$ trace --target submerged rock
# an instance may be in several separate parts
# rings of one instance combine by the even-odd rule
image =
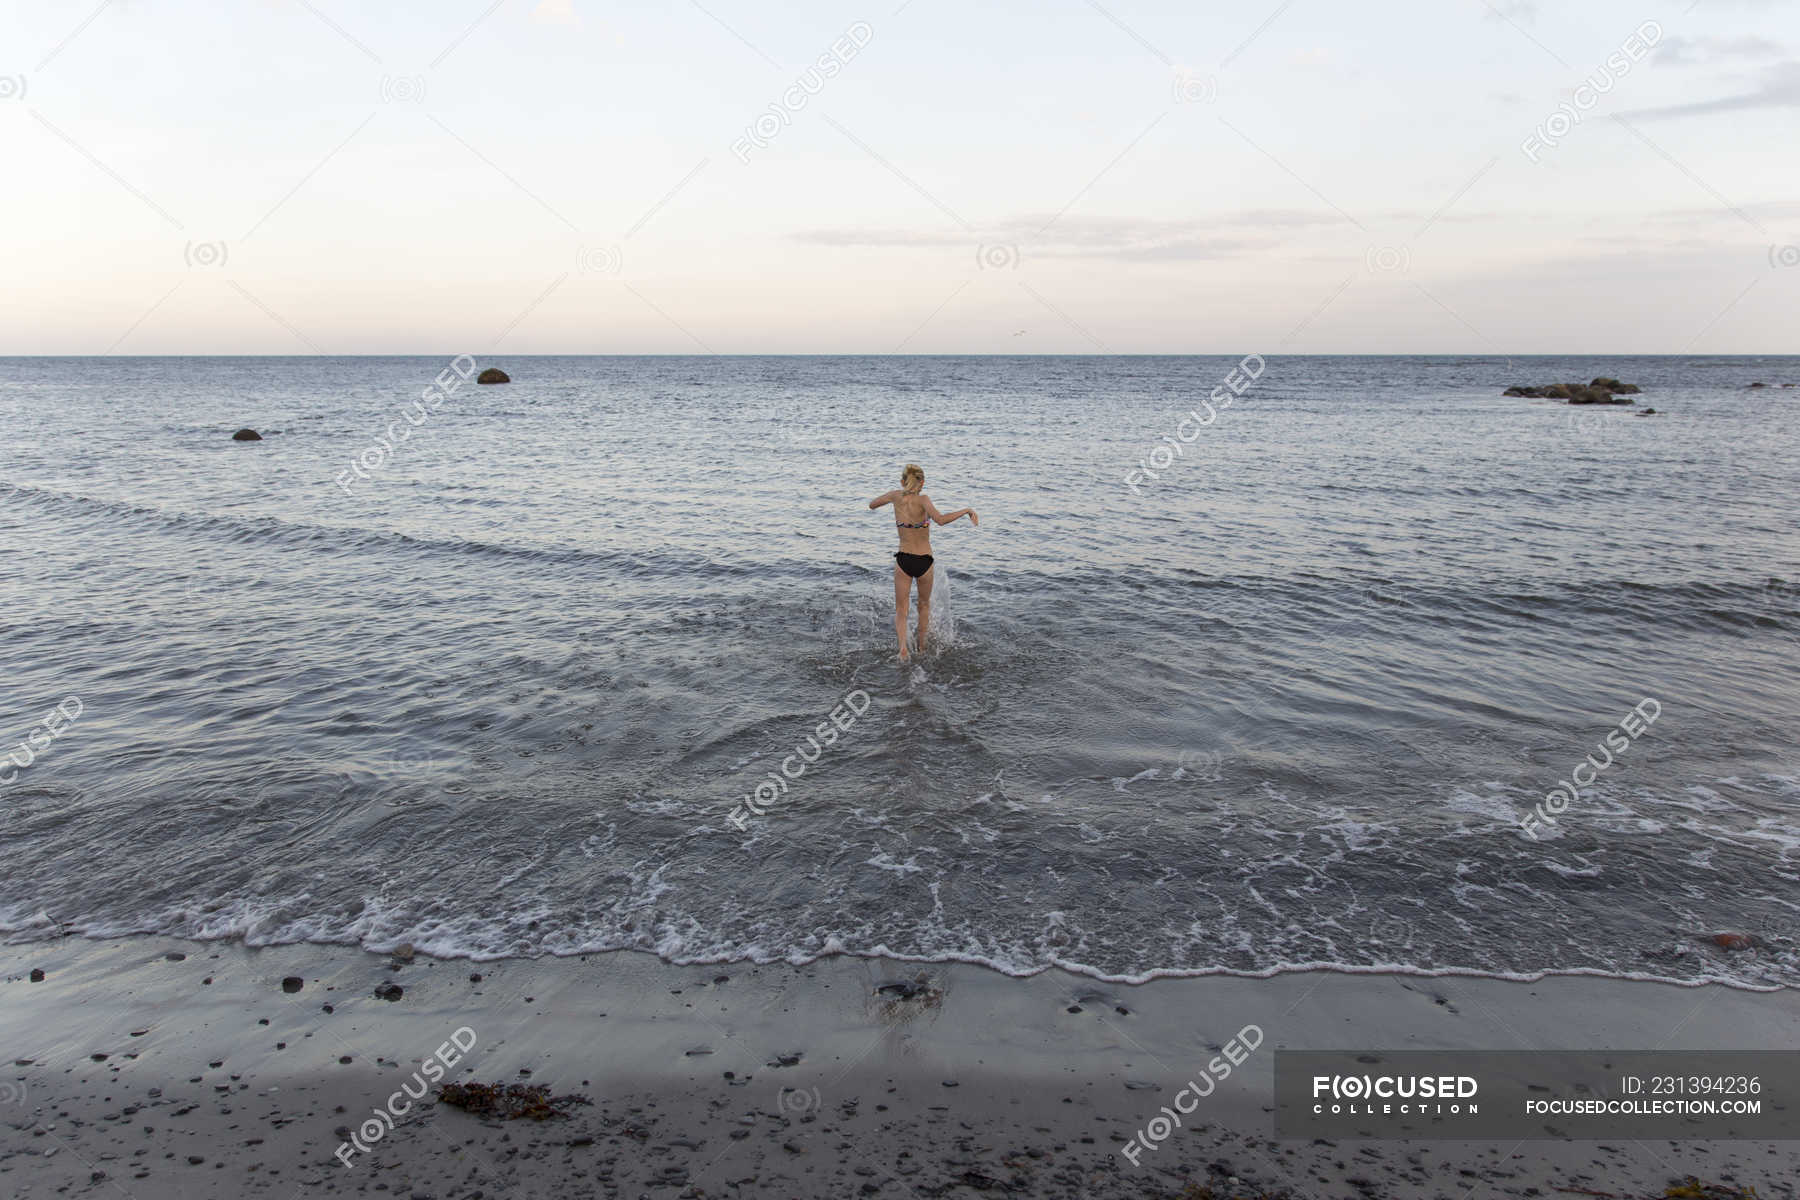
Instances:
[[[477,384],[501,384],[510,382],[510,377],[505,373],[497,368],[490,367],[481,371],[476,380]]]

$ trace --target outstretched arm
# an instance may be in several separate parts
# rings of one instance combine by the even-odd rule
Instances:
[[[963,516],[968,516],[973,524],[979,526],[978,514],[971,508],[964,508],[949,514],[945,514],[939,511],[929,498],[924,497],[927,514],[937,525],[942,526],[953,522]]]
[[[868,507],[872,510],[877,509],[892,502],[899,493],[895,490],[891,490],[870,501]]]

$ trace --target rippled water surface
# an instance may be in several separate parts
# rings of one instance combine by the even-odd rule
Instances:
[[[505,361],[512,385],[462,388],[415,428],[402,415],[447,359],[0,359],[0,527],[5,537],[0,748],[33,764],[0,772],[0,930],[15,939],[153,931],[264,942],[316,940],[484,956],[642,947],[673,959],[804,958],[837,950],[985,961],[1015,973],[1061,964],[1113,977],[1328,964],[1512,973],[1566,970],[1800,985],[1799,456],[1800,359],[1281,359],[1136,492],[1124,479],[1234,365],[1200,358],[524,358]],[[938,529],[937,644],[909,669],[897,665],[891,629],[893,517],[864,506],[917,460],[940,508],[975,506],[983,523]],[[733,808],[857,688],[869,707],[762,815],[732,823]],[[1533,837],[1519,821],[1646,697],[1661,716]],[[1656,417],[1500,396],[1507,384],[1584,380],[1598,373],[1641,383]],[[363,479],[344,474],[394,423],[405,439]],[[40,722],[68,696],[81,713],[47,741]],[[1705,939],[1724,930],[1753,935],[1757,948],[1727,952]]]

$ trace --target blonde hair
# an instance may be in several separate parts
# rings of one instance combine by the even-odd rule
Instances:
[[[903,469],[901,476],[902,490],[915,490],[908,487],[909,481],[916,479],[918,485],[916,490],[922,490],[925,480],[925,475],[922,467],[915,463],[908,463]]]

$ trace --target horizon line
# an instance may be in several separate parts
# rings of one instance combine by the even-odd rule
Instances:
[[[667,358],[672,359],[793,358],[877,358],[881,359],[986,358],[1002,359],[1033,358],[1103,359],[1114,358],[1242,358],[1248,355],[1235,351],[1217,351],[1014,353],[984,352],[908,353],[878,352],[740,352],[537,352],[490,356],[496,359],[579,358]],[[1600,350],[1571,352],[1521,351],[1508,353],[1455,351],[1421,352],[1296,352],[1276,354],[1250,353],[1267,358],[1464,358],[1501,361],[1519,358],[1566,358],[1589,357],[1695,359],[1718,358],[1800,358],[1800,352],[1759,351],[1693,353],[1610,351]],[[285,354],[272,353],[240,354],[205,352],[130,354],[102,353],[72,354],[40,353],[0,354],[0,361],[19,359],[190,359],[194,358],[245,359],[312,359],[316,360],[443,357],[444,351],[393,351],[334,354],[303,353]],[[457,350],[452,357],[470,353]]]

